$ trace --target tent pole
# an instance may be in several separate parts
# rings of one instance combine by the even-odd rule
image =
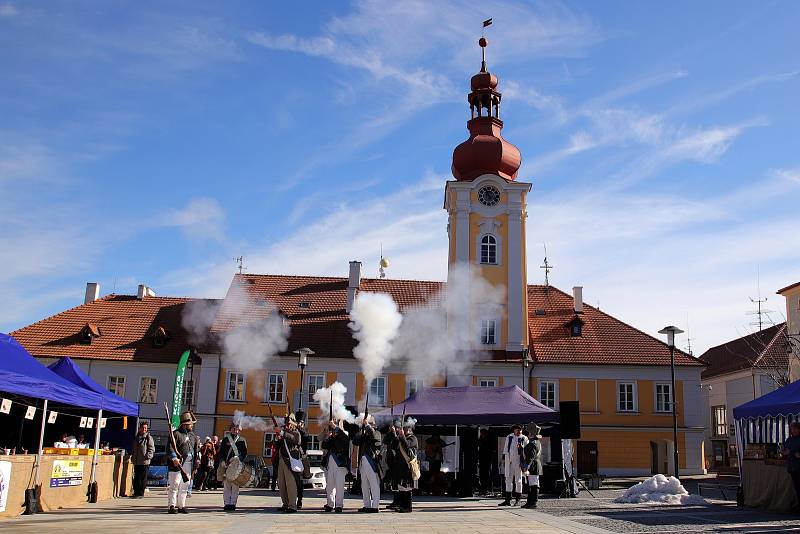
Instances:
[[[89,495],[89,502],[97,502],[96,472],[98,461],[98,451],[100,439],[100,433],[101,429],[100,426],[103,413],[102,408],[99,409],[95,426],[96,431],[95,435],[94,446],[91,470],[89,487],[88,491]]]
[[[458,442],[458,424],[456,424],[455,427],[456,453],[457,452],[455,460],[455,468],[454,479],[457,480],[458,478],[458,473],[460,469],[460,448]]]
[[[42,419],[39,442],[38,446],[35,466],[34,483],[34,490],[39,485],[40,479],[40,468],[43,451],[43,441],[45,428],[47,417],[48,400],[45,398],[42,413]]]

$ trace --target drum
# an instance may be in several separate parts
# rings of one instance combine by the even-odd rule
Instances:
[[[228,482],[239,487],[245,487],[253,481],[254,477],[253,469],[250,465],[242,463],[237,457],[234,457],[228,465],[226,471],[226,478]]]

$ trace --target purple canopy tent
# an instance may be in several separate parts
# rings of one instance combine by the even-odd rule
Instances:
[[[406,415],[414,417],[419,425],[454,425],[481,426],[535,423],[557,423],[559,413],[545,406],[516,386],[490,388],[471,386],[461,387],[437,387],[423,389],[392,408],[384,409],[374,414],[376,421],[380,424],[388,423],[393,416],[400,416],[405,411]]]

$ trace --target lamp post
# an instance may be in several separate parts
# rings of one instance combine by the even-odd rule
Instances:
[[[529,350],[527,346],[522,349],[522,377],[523,391],[528,394],[528,384],[526,381],[527,370],[530,366],[531,362],[529,355]]]
[[[300,396],[298,410],[303,411],[304,384],[304,371],[308,360],[308,356],[316,353],[309,348],[305,347],[294,351],[293,352],[298,355],[298,365],[301,371],[301,375]]]
[[[671,373],[671,403],[673,423],[673,439],[674,444],[673,457],[675,477],[679,479],[678,448],[677,419],[676,412],[675,374],[675,361],[674,357],[675,347],[675,335],[683,333],[682,330],[674,326],[668,326],[659,331],[660,334],[666,334],[670,351]]]

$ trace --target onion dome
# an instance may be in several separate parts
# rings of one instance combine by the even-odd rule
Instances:
[[[497,90],[498,80],[495,75],[487,71],[485,57],[485,48],[489,42],[483,37],[479,41],[483,57],[481,70],[471,78],[471,91],[468,97],[472,118],[467,122],[470,138],[457,146],[453,153],[452,174],[459,181],[470,181],[484,174],[495,174],[507,180],[514,180],[521,164],[521,156],[518,148],[504,139],[501,134],[503,123],[499,117],[501,95]]]

